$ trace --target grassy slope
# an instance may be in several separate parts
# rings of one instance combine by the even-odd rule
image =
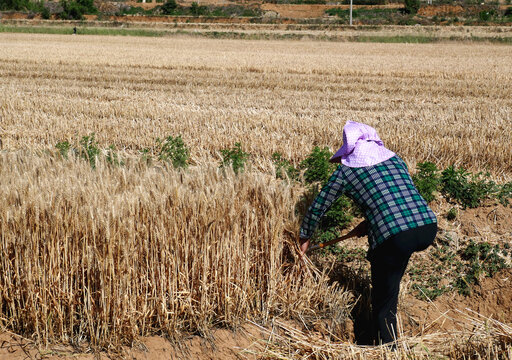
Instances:
[[[404,34],[372,35],[370,31],[368,34],[350,35],[341,33],[335,34],[314,33],[295,31],[280,32],[264,31],[253,32],[208,30],[183,30],[143,29],[126,29],[110,28],[88,27],[82,26],[78,28],[78,35],[130,36],[157,37],[184,35],[198,37],[230,39],[263,40],[300,40],[305,39],[310,40],[356,42],[383,43],[430,43],[463,41],[464,42],[484,42],[491,43],[512,44],[512,36],[494,36],[472,35],[468,37],[463,34],[446,37],[434,33],[420,34]],[[57,34],[73,34],[73,28],[68,26],[20,26],[1,24],[0,32],[9,33]]]

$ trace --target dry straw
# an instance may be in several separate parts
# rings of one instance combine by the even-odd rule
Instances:
[[[386,359],[390,360],[421,359],[499,359],[508,360],[512,359],[512,328],[508,325],[502,323],[491,318],[485,318],[467,308],[464,312],[457,311],[459,328],[449,333],[436,333],[413,336],[405,336],[401,334],[395,344],[396,348],[392,349],[390,345],[374,346],[359,346],[346,342],[334,342],[314,332],[302,331],[281,321],[274,321],[272,330],[261,328],[269,336],[267,341],[257,341],[252,348],[247,350],[249,353],[256,354],[262,359],[277,359],[286,360],[307,359],[324,360],[353,359],[361,360]],[[450,318],[450,314],[445,314],[442,318]]]

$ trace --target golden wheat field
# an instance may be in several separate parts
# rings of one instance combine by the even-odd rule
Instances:
[[[512,328],[507,324],[473,314],[464,314],[465,330],[455,334],[433,333],[404,337],[397,353],[381,347],[361,347],[345,341],[349,337],[348,319],[356,298],[309,263],[300,260],[294,247],[300,221],[295,209],[304,190],[299,184],[274,178],[271,154],[276,151],[297,165],[317,144],[335,150],[342,144],[342,128],[347,119],[374,125],[387,146],[402,156],[413,170],[417,162],[432,161],[441,166],[462,165],[473,171],[489,171],[498,180],[512,180],[512,46],[453,43],[431,45],[198,39],[183,36],[156,38],[0,34],[0,325],[3,330],[29,338],[42,347],[62,342],[77,347],[86,342],[88,351],[120,351],[122,346],[135,344],[141,336],[158,335],[177,341],[186,334],[208,335],[214,327],[237,328],[249,320],[271,329],[265,344],[250,355],[265,359],[391,359],[468,358],[472,357],[512,359]],[[75,143],[93,132],[103,150],[114,144],[125,165],[113,166],[101,158],[94,168],[77,156],[62,157],[54,146],[64,140]],[[147,163],[140,152],[154,146],[156,138],[180,135],[191,151],[191,166],[178,170],[162,162]],[[219,169],[220,151],[238,143],[251,155],[248,167],[241,177],[228,169]],[[323,340],[291,327],[289,320],[310,327],[328,317],[327,331],[337,342]]]
[[[512,47],[492,45],[437,44],[433,45],[308,42],[247,41],[176,38],[164,39],[146,38],[86,37],[1,34],[1,128],[4,148],[51,147],[63,139],[95,132],[100,143],[132,151],[148,146],[154,142],[154,138],[168,134],[181,134],[192,150],[192,157],[199,162],[212,156],[219,150],[240,141],[246,150],[259,159],[266,159],[276,150],[295,162],[305,157],[314,145],[328,145],[334,150],[342,144],[341,127],[349,119],[377,127],[386,145],[401,155],[412,166],[418,161],[433,161],[443,166],[453,163],[475,170],[489,169],[497,176],[511,177],[512,169],[511,133],[512,85]]]

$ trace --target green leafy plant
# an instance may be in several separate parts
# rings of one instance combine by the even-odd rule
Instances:
[[[450,208],[446,215],[447,220],[452,221],[456,219],[457,217],[457,213],[458,213],[456,208],[455,207],[451,207],[453,208]]]
[[[166,162],[171,162],[174,168],[186,168],[188,165],[189,156],[190,152],[182,140],[181,136],[174,137],[170,136],[164,139],[157,138],[156,140],[158,149],[158,160]]]
[[[450,247],[449,243],[452,239],[448,238],[429,248],[430,260],[429,265],[423,264],[416,264],[407,270],[412,282],[412,288],[416,297],[422,300],[433,300],[446,292],[450,291],[450,287],[446,285],[440,285],[441,280],[449,275],[456,263],[457,255],[454,250]]]
[[[18,11],[29,10],[32,8],[33,4],[31,1],[27,0],[0,0],[0,10],[16,10]]]
[[[67,141],[63,141],[58,143],[54,146],[59,150],[59,152],[63,158],[68,159],[68,153],[71,147],[71,144]]]
[[[46,20],[50,19],[51,15],[51,14],[48,8],[44,6],[42,6],[41,11],[41,17]]]
[[[485,22],[490,20],[493,16],[496,16],[496,13],[494,9],[488,9],[490,10],[486,10],[480,11],[478,15],[480,20]]]
[[[499,245],[493,246],[487,242],[477,243],[471,240],[467,247],[462,251],[461,256],[468,264],[464,272],[458,276],[454,283],[454,285],[462,295],[469,295],[471,291],[471,285],[479,282],[479,279],[483,276],[492,277],[498,271],[507,267],[505,260],[500,253]]]
[[[310,154],[301,162],[299,167],[304,170],[304,180],[310,184],[316,182],[323,182],[327,181],[330,176],[335,169],[337,165],[329,163],[329,159],[333,156],[328,147],[321,148],[316,145]]]
[[[337,256],[338,260],[345,263],[347,262],[358,261],[363,261],[366,257],[366,250],[362,248],[351,248],[351,249],[344,246],[340,246],[339,248],[338,246]]]
[[[417,164],[418,172],[412,176],[414,183],[419,192],[425,200],[429,203],[435,199],[435,193],[438,189],[441,182],[441,178],[439,170],[435,164],[431,162],[423,162]]]
[[[120,8],[118,15],[153,15],[153,10],[155,9],[147,9],[147,10],[141,7],[133,6],[126,6]],[[175,10],[176,13],[179,10]],[[172,14],[168,14],[164,13],[164,14],[168,15]]]
[[[224,149],[220,151],[223,157],[222,163],[220,167],[222,168],[227,166],[231,166],[236,175],[237,174],[243,171],[245,167],[246,162],[249,157],[249,154],[243,151],[241,147],[241,143],[237,142],[231,149]]]
[[[282,179],[288,178],[294,180],[298,178],[299,172],[288,160],[284,159],[280,153],[274,152],[272,155],[272,160],[275,167],[276,177]]]
[[[509,201],[512,197],[512,182],[508,182],[499,187],[497,194],[497,197],[499,201],[502,205],[507,206],[511,203]]]
[[[95,139],[95,134],[93,133],[83,137],[80,141],[81,148],[79,149],[79,153],[80,157],[88,161],[92,168],[96,168],[96,164],[97,158],[100,153],[100,149],[99,149],[97,141]]]
[[[446,285],[439,286],[439,282],[441,279],[441,277],[436,275],[430,275],[423,284],[417,283],[412,283],[412,289],[416,290],[416,295],[419,299],[426,300],[434,300],[439,296],[449,291],[449,289]]]
[[[463,295],[469,295],[473,286],[483,277],[492,277],[500,270],[509,266],[505,258],[508,253],[505,243],[501,249],[499,245],[492,245],[486,242],[476,242],[472,240],[458,251],[453,245],[455,240],[448,234],[444,237],[438,237],[433,245],[427,251],[428,256],[424,261],[416,263],[407,270],[412,283],[412,287],[415,291],[415,296],[420,299],[432,299],[448,291],[456,291]]]
[[[442,191],[445,196],[450,200],[459,202],[464,208],[474,208],[479,206],[481,201],[496,193],[497,188],[495,183],[489,179],[490,175],[481,173],[473,174],[462,168],[457,169],[452,165],[447,168],[442,172],[441,177]]]

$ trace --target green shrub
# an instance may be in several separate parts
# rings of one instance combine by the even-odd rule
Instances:
[[[257,8],[244,8],[240,14],[241,17],[257,17],[261,15],[261,10],[260,10]]]
[[[326,182],[332,173],[336,169],[336,165],[329,162],[329,160],[332,156],[332,154],[329,149],[330,148],[325,147],[322,149],[316,145],[307,158],[301,162],[299,167],[302,169],[305,169],[304,176],[305,181],[310,184],[316,182]]]
[[[416,14],[418,11],[420,7],[420,1],[418,0],[404,0],[405,10],[406,13],[411,14]]]
[[[339,236],[341,230],[347,227],[353,219],[354,205],[352,201],[346,196],[343,195],[335,201],[334,201],[330,208],[326,211],[320,220],[313,239],[312,238],[313,243],[323,243],[334,239]],[[308,189],[298,203],[296,207],[300,214],[304,215],[306,211],[319,193],[319,183],[311,184]],[[335,253],[336,247],[334,246],[330,246],[325,250],[328,252]]]
[[[80,157],[88,161],[91,167],[94,169],[96,168],[96,162],[97,158],[100,153],[100,149],[99,149],[97,141],[95,139],[95,134],[93,133],[83,137],[80,141],[81,148],[79,149],[79,153]]]
[[[29,9],[31,5],[29,0],[0,0],[0,10],[13,10],[20,11],[27,10]]]
[[[346,262],[359,261],[363,261],[366,257],[366,250],[362,248],[351,248],[351,249],[344,246],[340,246],[338,252],[337,257],[339,261],[346,263]]]
[[[59,151],[60,155],[66,159],[68,159],[68,153],[71,147],[71,145],[68,141],[64,141],[56,144],[55,146]]]
[[[201,5],[201,6],[196,2],[192,2],[192,3],[189,10],[191,14],[192,15],[196,16],[200,16],[207,15],[208,13],[208,8],[205,6]]]
[[[136,15],[140,14],[145,15],[152,15],[153,13],[153,9],[145,10],[145,9],[141,7],[131,6],[125,6],[127,7],[122,7],[120,13],[119,11],[119,15]]]
[[[439,286],[440,277],[435,275],[431,275],[426,279],[425,284],[413,283],[411,288],[416,291],[416,297],[422,300],[435,300],[439,296],[449,291],[449,289],[445,286]]]
[[[178,9],[178,5],[176,1],[174,0],[168,0],[167,2],[160,7],[162,14],[167,15],[171,15],[176,13],[174,12]]]
[[[63,9],[61,13],[58,14],[59,18],[66,20],[79,20],[83,19],[83,14],[96,14],[98,11],[94,5],[93,0],[61,0],[60,3]]]
[[[325,10],[325,14],[329,15],[330,16],[347,17],[350,11],[339,8],[333,8]]]
[[[181,136],[174,137],[170,136],[164,139],[156,139],[158,150],[158,160],[166,162],[171,162],[174,168],[186,168],[188,165],[189,156],[190,152],[182,140]]]
[[[435,195],[434,194],[438,189],[441,182],[441,178],[439,170],[435,164],[431,162],[424,162],[422,163],[418,163],[417,168],[418,171],[412,178],[416,187],[423,198],[429,203],[435,199]]]
[[[501,204],[507,207],[510,203],[510,201],[508,200],[512,198],[512,182],[508,182],[499,187],[497,195],[497,197]]]
[[[492,17],[496,15],[495,11],[491,9],[492,10],[486,10],[480,11],[478,15],[480,20],[485,22],[490,20]]]
[[[466,296],[470,294],[472,284],[478,283],[481,276],[493,277],[498,271],[507,267],[507,265],[504,259],[500,253],[500,249],[498,245],[494,246],[486,242],[480,243],[475,243],[472,239],[467,247],[461,252],[461,258],[466,261],[468,265],[466,267],[464,273],[458,276],[454,283],[459,293]]]
[[[237,174],[245,169],[245,164],[249,156],[249,154],[245,152],[241,149],[241,143],[237,142],[231,149],[224,149],[220,151],[223,157],[222,163],[220,167],[222,168],[227,166],[231,166],[236,175]]]
[[[92,134],[82,137],[78,147],[74,147],[67,141],[60,142],[55,145],[62,157],[68,159],[70,150],[73,150],[74,155],[89,162],[89,163],[92,168],[96,168],[98,156],[100,155],[101,151],[95,138],[95,134],[93,132]],[[123,160],[121,160],[116,150],[115,146],[111,145],[108,149],[105,150],[105,160],[111,165],[118,166],[122,166],[125,164]]]
[[[481,173],[473,174],[462,168],[457,169],[452,165],[445,169],[441,175],[442,191],[445,196],[450,200],[459,202],[464,208],[473,208],[478,207],[481,203],[481,201],[489,197],[496,192],[497,188],[496,184],[489,179],[490,175]]]
[[[41,17],[46,20],[50,19],[51,14],[49,10],[49,9],[43,6],[41,10]]]

